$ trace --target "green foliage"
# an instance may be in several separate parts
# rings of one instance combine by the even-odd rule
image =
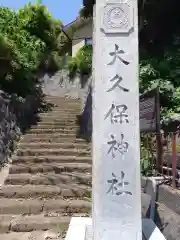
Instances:
[[[80,9],[79,13],[80,17],[84,18],[88,18],[92,17],[93,11],[93,6],[92,5],[88,7],[84,7]]]
[[[61,22],[54,19],[48,11],[46,7],[39,3],[35,4],[28,4],[17,12],[5,7],[0,7],[0,46],[1,50],[0,55],[0,61],[1,65],[0,70],[0,88],[9,93],[15,93],[19,95],[24,96],[29,93],[35,91],[38,76],[43,70],[52,69],[58,70],[59,66],[60,58],[58,54],[58,46],[59,48],[58,37],[61,34],[60,29]]]
[[[176,35],[171,43],[165,47],[163,52],[156,54],[150,55],[150,52],[146,53],[146,56],[140,55],[140,92],[143,93],[152,89],[158,86],[160,90],[161,117],[162,122],[168,122],[169,116],[172,120],[173,118],[179,119],[180,107],[180,73],[179,69],[180,63],[180,43]],[[148,147],[147,144],[144,144],[145,140],[144,136],[142,136],[141,141],[141,166],[142,174],[148,176],[152,174],[153,164],[154,158],[153,154],[153,150]],[[152,141],[152,138],[149,140]]]
[[[67,66],[71,77],[72,77],[76,74],[84,75],[86,74],[90,74],[92,67],[92,45],[88,45],[83,47],[78,51],[78,52],[76,56],[69,59],[68,66]]]
[[[147,56],[145,60],[144,59],[140,61],[140,92],[143,93],[152,89],[158,86],[160,90],[161,115],[162,119],[166,118],[174,113],[180,113],[180,89],[179,85],[180,81],[180,41],[176,39],[171,45],[166,48],[163,54],[156,56],[151,57]]]
[[[149,176],[153,175],[154,163],[155,158],[153,154],[153,152],[155,152],[153,148],[153,137],[151,135],[147,134],[141,134],[141,143],[140,154],[141,160],[140,158],[141,169],[141,173],[145,176]]]
[[[46,54],[45,58],[44,56],[44,61],[42,63],[41,68],[45,70],[43,71],[49,72],[47,73],[52,74],[60,69],[64,68],[63,67],[62,58],[57,51],[51,51],[50,54]]]
[[[46,6],[39,4],[34,5],[30,4],[28,4],[23,8],[19,10],[18,15],[19,18],[23,19],[22,26],[22,27],[32,35],[37,37],[45,43],[47,48],[57,50],[57,44],[58,46],[57,38],[58,36],[61,32],[60,28],[63,24],[59,21],[55,20],[49,12]]]

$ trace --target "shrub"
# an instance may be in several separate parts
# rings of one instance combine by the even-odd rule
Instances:
[[[58,70],[60,67],[60,63],[61,59],[58,52],[58,37],[60,34],[60,28],[61,22],[54,19],[45,6],[38,3],[36,4],[28,4],[17,12],[5,7],[0,7],[0,46],[1,50],[0,55],[0,88],[9,93],[15,93],[18,95],[25,97],[26,95],[35,91],[38,80],[38,76],[42,73],[47,70],[52,72]]]
[[[86,75],[90,74],[92,69],[92,45],[89,45],[82,47],[78,52],[76,56],[71,58],[70,59],[68,62],[68,66],[67,66],[69,71],[70,77],[74,77],[76,75],[74,74]]]

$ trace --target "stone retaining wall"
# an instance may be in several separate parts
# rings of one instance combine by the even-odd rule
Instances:
[[[34,96],[30,95],[26,97],[26,99],[21,100],[14,96],[10,96],[2,91],[0,91],[0,167],[4,165],[3,164],[7,162],[8,157],[11,153],[13,150],[14,146],[14,142],[17,141],[22,131],[26,129],[31,123],[34,119],[34,114],[37,110],[40,105],[40,101]]]
[[[59,71],[55,74],[56,75],[50,76],[46,74],[41,80],[42,86],[42,90],[45,95],[54,96],[65,97],[76,98],[80,98],[84,96],[84,91],[86,88],[87,84],[89,80],[89,76],[87,75],[84,76],[76,75],[72,80],[69,76],[69,74],[67,70],[63,69]]]

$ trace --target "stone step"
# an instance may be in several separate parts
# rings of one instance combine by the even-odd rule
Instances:
[[[47,198],[57,197],[60,198],[66,198],[68,197],[73,198],[77,198],[90,197],[91,193],[91,188],[86,185],[68,184],[70,185],[64,184],[62,184],[57,186],[47,185],[7,185],[1,186],[0,191],[0,197],[7,198],[15,199],[20,198],[38,198],[38,197],[42,199]]]
[[[50,134],[44,133],[28,133],[23,136],[24,139],[36,137],[44,138],[42,137],[55,138],[59,138],[63,139],[61,138],[65,139],[63,138],[67,139],[76,138],[76,134],[74,133],[56,133],[52,132],[54,133],[48,133]]]
[[[73,101],[77,102],[80,101],[80,98],[74,98],[66,96],[65,97],[55,96],[50,95],[46,95],[44,99],[47,100],[48,99],[49,100],[54,99],[58,99],[62,101]]]
[[[60,101],[56,100],[58,101],[52,101],[54,100],[46,102],[51,104],[50,105],[51,108],[54,107],[68,106],[71,107],[69,106],[76,107],[81,107],[82,106],[82,102],[74,102]]]
[[[60,114],[47,114],[45,115],[39,115],[38,117],[40,120],[41,121],[43,120],[44,122],[44,119],[49,119],[51,121],[57,121],[64,122],[66,121],[71,122],[75,121],[73,122],[77,121],[77,117],[76,116],[72,116],[64,115],[63,116]]]
[[[53,151],[50,148],[49,155],[45,154],[46,155],[42,156],[44,149],[34,150],[33,149],[29,151],[19,150],[18,151],[19,156],[13,156],[12,160],[12,164],[18,164],[25,163],[30,164],[47,163],[51,164],[72,163],[87,163],[91,164],[92,162],[92,158],[90,155],[89,151],[85,151],[84,150],[82,155],[80,155],[78,157],[78,153],[77,151],[77,155],[74,150],[74,155],[65,155],[65,151],[64,153],[62,148],[62,154],[60,150],[61,149],[54,151],[55,155],[53,157]],[[67,154],[72,152],[73,149],[70,150],[72,151],[67,151]],[[44,153],[48,153],[48,149],[44,151]],[[32,155],[25,155],[29,153]],[[26,154],[23,156],[19,154],[21,154]],[[37,155],[36,156],[32,154],[36,154],[37,152]],[[87,154],[83,155],[85,152]],[[59,156],[58,154],[59,152]]]
[[[78,120],[77,117],[72,118],[72,119],[65,116],[66,117],[62,116],[54,116],[50,115],[52,116],[38,116],[38,120],[41,124],[42,121],[43,123],[50,122],[54,124],[66,123],[68,120],[68,123],[71,123],[71,125],[77,125]]]
[[[63,105],[68,105],[77,106],[81,106],[82,103],[79,101],[67,101],[56,99],[50,99],[46,100],[46,102],[51,104],[52,105],[60,106]]]
[[[57,143],[61,142],[61,143],[65,142],[69,142],[74,143],[74,142],[78,143],[82,142],[84,143],[86,142],[85,139],[80,138],[76,138],[76,135],[74,134],[63,134],[54,133],[50,134],[27,134],[23,136],[22,135],[21,141],[26,142],[38,142],[36,141],[43,142],[47,142],[48,139],[50,141],[48,142],[53,142],[53,141]]]
[[[76,134],[77,130],[78,129],[67,129],[63,128],[65,129],[61,128],[62,129],[55,128],[51,128],[47,127],[49,128],[34,128],[28,131],[28,133],[33,134],[43,134],[41,133],[46,134],[56,133],[61,134],[61,133],[64,134],[74,134],[72,135]]]
[[[52,116],[40,116],[39,118],[39,122],[48,122],[46,121],[54,123],[64,124],[64,126],[68,125],[75,126],[73,125],[77,126],[78,124],[77,118],[71,118],[59,116],[55,116],[51,115]]]
[[[49,111],[40,112],[37,114],[44,114],[42,113],[46,114],[44,113],[49,114],[53,113],[55,114],[59,114],[61,116],[67,116],[67,115],[76,117],[82,114],[83,109],[75,107],[63,106],[65,107],[60,106],[62,107],[55,107]]]
[[[73,126],[73,127],[71,126],[67,127],[69,126],[56,125],[50,124],[52,125],[48,124],[39,124],[39,125],[31,127],[31,130],[30,128],[29,133],[42,133],[46,132],[47,134],[50,133],[56,133],[56,132],[65,134],[70,133],[74,133],[72,134],[79,132],[80,128],[79,126]]]
[[[61,117],[53,116],[41,116],[39,119],[44,122],[49,121],[55,122],[60,124],[60,123],[65,125],[69,124],[70,125],[77,125],[77,120],[76,118],[70,119],[66,117],[64,117],[64,118],[60,116]]]
[[[78,102],[81,100],[78,98],[74,98],[66,96],[67,97],[62,97],[56,96],[46,95],[45,98],[45,100],[48,100],[57,99],[61,101],[69,101]]]
[[[61,109],[59,110],[63,109],[68,110],[66,111],[73,110],[78,110],[82,108],[82,104],[67,103],[65,103],[61,102],[61,103],[57,101],[58,102],[52,102],[51,105],[52,105],[50,109],[50,110],[55,109]]]
[[[44,100],[46,101],[50,101],[55,100],[62,102],[67,102],[80,103],[81,101],[81,99],[79,98],[74,98],[66,97],[52,96],[47,96],[49,95],[45,96]]]
[[[83,110],[79,107],[71,107],[64,105],[66,106],[62,106],[54,107],[50,110],[48,111],[44,111],[44,113],[51,112],[61,112],[63,114],[70,114],[79,115],[82,111]]]
[[[59,106],[65,105],[76,106],[81,106],[81,102],[79,101],[67,101],[56,99],[49,99],[45,101],[47,102],[54,105]]]
[[[61,108],[57,109],[54,108],[48,111],[40,112],[39,111],[38,115],[49,115],[56,114],[62,116],[76,117],[79,112],[79,110],[77,109],[70,109],[70,111],[68,107],[66,111],[66,109],[59,109]]]
[[[5,240],[47,240],[58,240],[56,239],[62,240],[60,239],[62,238],[58,237],[62,235],[58,233],[53,232],[55,231],[51,231],[47,230],[49,231],[41,231],[23,232],[12,232],[1,234],[0,235],[0,239]],[[63,236],[63,233],[62,234]]]
[[[70,128],[72,129],[64,127],[59,128],[55,127],[55,128],[50,127],[46,128],[41,128],[35,127],[37,128],[33,128],[27,131],[24,136],[25,138],[25,136],[30,134],[30,136],[33,135],[37,136],[38,133],[38,135],[40,134],[55,135],[59,135],[63,137],[66,136],[76,136],[78,132],[78,129],[76,128]]]
[[[65,119],[72,120],[77,119],[76,115],[75,114],[71,114],[71,115],[67,113],[67,114],[59,112],[55,113],[53,112],[49,112],[47,113],[39,113],[38,115],[40,118],[45,117],[55,118],[60,119]]]
[[[25,144],[32,143],[54,143],[52,144],[57,143],[72,143],[72,144],[76,143],[81,144],[79,143],[88,144],[86,140],[78,138],[62,138],[58,136],[51,136],[53,135],[49,136],[50,135],[38,136],[40,135],[34,136],[32,134],[32,137],[30,136],[27,137],[27,135],[22,137],[21,138],[21,143],[27,143]]]
[[[57,160],[59,162],[69,160],[72,162],[74,157],[83,156],[81,157],[87,156],[91,156],[91,152],[83,149],[75,149],[77,148],[71,149],[60,148],[58,149],[40,149],[36,148],[38,149],[18,149],[17,152],[17,156],[34,156],[32,157],[41,156],[39,157],[43,156],[40,161],[43,161],[43,159],[47,159],[47,160],[44,161],[49,161],[48,158],[53,158],[49,160],[51,161],[55,161]],[[66,156],[64,157],[71,156],[68,158],[62,159],[62,156]],[[75,161],[78,160],[76,157]],[[85,161],[87,162],[86,158]],[[37,161],[38,163],[38,158]],[[89,163],[89,158],[88,161]]]
[[[8,185],[8,184],[13,185],[25,185],[29,184],[38,185],[55,185],[72,183],[79,184],[83,184],[91,186],[91,181],[92,179],[91,174],[85,174],[73,172],[74,173],[65,173],[57,174],[53,173],[43,174],[37,174],[33,175],[28,173],[20,174],[9,174],[7,178],[5,180],[5,184]]]
[[[80,107],[78,106],[79,107],[74,107],[70,108],[68,105],[68,109],[66,105],[65,108],[61,109],[63,108],[60,106],[55,106],[53,107],[49,110],[47,111],[43,111],[46,112],[55,112],[70,113],[71,114],[76,113],[80,111]]]
[[[38,128],[36,127],[46,128],[44,127],[48,128],[52,128],[65,129],[78,129],[80,126],[77,124],[73,124],[67,125],[69,124],[64,125],[64,123],[61,123],[60,121],[60,123],[52,121],[42,121],[44,122],[39,122],[38,125],[32,127],[35,128],[35,127]]]
[[[77,129],[80,127],[77,125],[66,125],[66,126],[62,128],[61,125],[62,127],[62,123],[58,124],[60,123],[52,122],[53,121],[46,122],[42,121],[44,122],[40,122],[36,125],[34,125],[33,124],[32,129],[35,128],[33,129],[38,128],[45,128],[43,129],[48,128],[52,128],[63,129],[72,130]]]
[[[9,173],[12,174],[29,173],[33,174],[42,173],[55,173],[59,174],[63,172],[78,172],[87,173],[91,173],[92,169],[92,165],[87,163],[60,163],[62,164],[54,163],[49,163],[43,164],[45,163],[33,164],[27,163],[25,164],[21,164],[11,165],[9,169]]]
[[[70,108],[77,107],[77,108],[82,106],[82,103],[78,102],[70,102],[64,101],[54,100],[50,100],[52,101],[47,101],[48,104],[49,102],[51,106],[49,107],[63,107],[67,106],[65,107],[69,106]]]
[[[35,149],[39,148],[43,149],[41,148],[50,149],[59,149],[61,148],[68,149],[66,148],[71,149],[76,149],[76,148],[80,149],[89,150],[90,152],[91,148],[91,145],[87,143],[71,143],[67,142],[57,143],[50,143],[44,142],[36,143],[32,143],[20,142],[18,145],[19,149]]]
[[[49,229],[59,230],[66,225],[68,225],[70,221],[70,217],[61,215],[57,216],[45,216],[42,214],[38,214],[40,215],[20,216],[22,215],[17,216],[1,215],[0,218],[0,233],[17,232],[29,232],[43,230],[45,231]]]
[[[47,101],[53,101],[54,100],[67,103],[81,103],[81,100],[76,98],[66,98],[54,96],[47,96],[49,97],[46,96],[44,100]]]
[[[32,128],[28,131],[31,133],[35,132],[35,134],[38,130],[45,129],[43,130],[47,131],[51,130],[55,132],[56,128],[58,131],[59,132],[65,134],[69,133],[73,133],[73,134],[79,131],[80,127],[81,126],[75,125],[65,125],[61,123],[59,124],[48,123],[41,122],[37,125],[36,126],[32,126]]]
[[[10,215],[8,214],[17,215],[21,214],[24,215],[28,215],[32,214],[36,215],[42,213],[50,213],[48,212],[57,213],[65,213],[69,214],[76,213],[86,213],[84,212],[90,213],[91,211],[91,202],[82,200],[73,200],[53,199],[23,199],[11,199],[3,198],[1,199],[0,200],[0,214],[3,215]]]
[[[39,122],[45,122],[43,123],[51,122],[53,124],[61,126],[64,128],[64,127],[69,126],[73,127],[75,126],[79,126],[77,120],[73,119],[75,120],[68,120],[66,117],[65,119],[53,117],[49,117],[45,116],[47,117],[41,117]]]
[[[67,115],[76,117],[80,115],[81,115],[81,114],[83,110],[83,109],[78,108],[74,107],[65,106],[63,107],[53,107],[51,110],[47,111],[41,111],[37,113],[38,115],[45,114],[52,114],[52,113],[61,115],[62,116],[67,116]]]
[[[53,114],[63,116],[67,116],[76,117],[80,115],[81,115],[82,111],[83,110],[77,109],[70,109],[70,111],[68,107],[68,109],[64,108],[65,109],[59,108],[53,108],[53,110],[51,111],[46,112],[42,112],[38,113],[38,115],[45,114],[49,114],[49,115],[53,113]]]
[[[44,100],[47,102],[50,102],[52,104],[56,103],[54,104],[61,104],[59,105],[64,104],[66,104],[69,105],[67,104],[76,105],[78,106],[81,105],[81,101],[80,100],[76,100],[70,99],[72,100],[68,99],[61,99],[53,98],[49,98]]]
[[[65,107],[59,106],[61,107],[57,106],[59,107],[54,107],[49,110],[50,111],[45,111],[41,113],[46,113],[57,112],[57,113],[61,112],[63,114],[72,114],[77,115],[75,114],[79,115],[82,111],[83,110],[79,107],[75,107],[63,106]]]
[[[79,105],[75,105],[69,104],[65,105],[67,104],[63,104],[59,105],[55,105],[48,109],[44,111],[41,112],[50,112],[54,111],[56,112],[65,110],[64,111],[64,112],[69,113],[76,112],[80,110],[81,108],[81,106]]]
[[[67,119],[68,121],[69,119],[69,122],[75,121],[77,119],[77,115],[75,114],[74,114],[70,116],[68,114],[60,113],[56,114],[48,113],[49,114],[45,113],[40,113],[36,116],[40,119],[49,119],[53,120],[52,119],[56,121],[61,121],[61,122]]]
[[[67,112],[73,112],[82,110],[83,105],[75,104],[68,103],[70,104],[63,103],[59,104],[60,103],[55,104],[57,103],[51,105],[53,106],[47,110],[49,111],[56,110],[60,111],[65,110]],[[43,111],[46,112],[48,111]]]
[[[45,123],[41,124],[43,123],[36,125],[37,126],[32,126],[30,130],[28,131],[31,133],[35,132],[35,134],[38,130],[38,133],[41,133],[46,131],[47,133],[49,132],[53,132],[57,131],[55,132],[69,133],[73,133],[77,131],[78,130],[78,126],[70,126],[60,127],[57,125],[53,125],[53,123],[50,124],[52,125],[48,124],[43,124]]]
[[[76,102],[68,102],[56,100],[50,100],[52,101],[47,101],[45,102],[50,103],[50,107],[52,108],[53,107],[65,107],[69,106],[70,108],[77,107],[77,108],[82,106],[82,103]]]

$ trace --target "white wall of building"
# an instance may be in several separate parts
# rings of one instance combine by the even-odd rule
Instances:
[[[72,56],[74,57],[76,55],[80,48],[82,48],[85,44],[85,39],[91,39],[92,37],[93,31],[93,27],[92,20],[90,20],[86,25],[79,29],[75,32],[73,38],[74,40],[72,42]]]

